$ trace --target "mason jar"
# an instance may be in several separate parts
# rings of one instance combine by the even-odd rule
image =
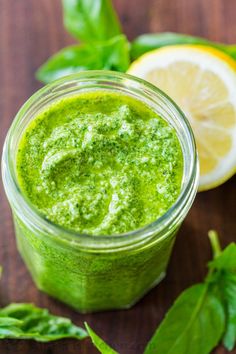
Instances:
[[[5,141],[2,162],[2,170],[4,186],[13,214],[18,249],[39,289],[69,305],[80,312],[88,312],[115,309],[129,308],[133,305],[164,278],[176,233],[194,200],[198,184],[198,162],[195,143],[191,128],[184,114],[168,96],[156,87],[140,79],[121,73],[101,71],[89,71],[66,77],[46,86],[37,92],[25,103],[16,116],[10,128]],[[165,214],[145,227],[123,234],[96,236],[81,234],[66,229],[51,222],[43,215],[39,213],[22,192],[18,181],[16,167],[16,157],[19,143],[24,132],[29,123],[46,107],[63,98],[81,93],[95,90],[118,93],[130,96],[145,103],[175,129],[182,148],[184,164],[181,190],[177,200]]]

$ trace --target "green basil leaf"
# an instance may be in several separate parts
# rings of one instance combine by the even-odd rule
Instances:
[[[232,273],[226,273],[224,274],[223,275],[223,280],[222,284],[221,289],[226,306],[226,328],[225,333],[223,338],[223,342],[225,346],[228,350],[232,350],[235,346],[236,342],[236,274]]]
[[[108,39],[120,34],[121,34],[121,29],[119,21],[113,8],[110,0],[63,0],[64,16],[64,24],[67,30],[76,38],[82,41],[100,41]]]
[[[210,268],[220,270],[225,270],[236,271],[236,244],[234,243],[230,243],[220,254],[220,255],[215,258],[208,264]]]
[[[100,353],[105,354],[117,354],[119,353],[114,350],[98,336],[89,326],[85,321],[85,326],[88,333],[94,345],[100,352]]]
[[[200,45],[205,45],[214,47],[220,50],[229,55],[234,59],[236,59],[236,45],[226,45],[210,41],[206,39],[199,37],[192,36],[183,34],[168,32],[162,32],[164,33],[149,34],[145,34],[138,37],[131,43],[131,57],[133,61],[143,54],[149,51],[163,47],[169,45],[189,44]]]
[[[69,319],[49,314],[48,310],[39,308],[31,304],[26,304],[12,304],[4,308],[0,309],[0,338],[32,339],[43,342],[52,341],[65,338],[74,338],[80,340],[88,336],[86,331],[81,328],[74,325]]]
[[[223,333],[225,321],[224,308],[217,296],[210,290],[208,285],[204,283],[195,285],[187,289],[179,296],[154,334],[147,346],[144,353],[149,354],[208,354],[218,343]]]
[[[112,70],[124,72],[128,69],[130,63],[129,54],[129,45],[125,35],[120,35],[107,41],[91,44],[87,44],[67,47],[63,49],[50,58],[47,62],[40,67],[36,73],[37,79],[45,83],[48,83],[64,76],[86,70]]]
[[[101,63],[100,59],[97,55],[96,51],[89,45],[83,45],[79,46],[73,46],[67,47],[63,49],[54,55],[44,64],[37,70],[36,75],[37,79],[45,83],[49,83],[59,78],[85,70],[98,69],[101,67]]]
[[[23,321],[13,318],[9,317],[4,317],[0,316],[0,327],[8,327],[15,326],[20,327],[23,323]]]

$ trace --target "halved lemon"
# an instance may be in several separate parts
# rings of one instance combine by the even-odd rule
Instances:
[[[213,188],[221,184],[233,175],[236,170],[236,63],[232,58],[218,50],[210,47],[191,45],[179,45],[175,46],[169,46],[149,52],[131,64],[128,73],[144,79],[152,83],[157,86],[169,95],[179,106],[188,118],[193,129],[196,140],[200,162],[200,181],[199,190],[205,190]]]

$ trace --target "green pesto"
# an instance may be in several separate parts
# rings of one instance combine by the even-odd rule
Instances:
[[[182,150],[175,131],[169,124],[145,104],[126,95],[102,91],[86,92],[76,96],[67,97],[50,105],[39,113],[26,129],[20,142],[17,157],[17,170],[19,182],[23,192],[35,207],[51,221],[65,228],[79,232],[94,235],[105,235],[122,233],[137,229],[151,223],[166,212],[176,200],[179,194],[181,186],[183,166]]]

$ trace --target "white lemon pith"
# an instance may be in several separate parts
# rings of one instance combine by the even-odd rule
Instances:
[[[199,155],[200,165],[200,182],[199,189],[204,190],[212,188],[222,183],[234,174],[236,167],[236,64],[234,60],[227,55],[216,49],[204,46],[182,45],[170,46],[155,50],[144,55],[134,62],[132,64],[128,71],[129,74],[137,76],[150,82],[157,86],[169,95],[181,108],[190,122],[193,129],[196,140]]]

